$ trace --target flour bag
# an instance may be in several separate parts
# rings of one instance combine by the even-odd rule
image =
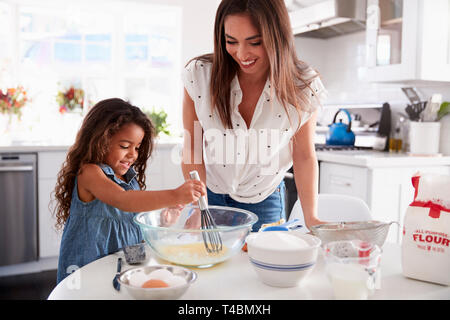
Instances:
[[[450,236],[450,175],[430,174],[422,174],[413,177],[412,181],[415,191],[414,200],[407,209],[404,220],[402,247],[402,267],[404,276],[420,280],[446,285],[450,285],[450,250],[449,246]]]

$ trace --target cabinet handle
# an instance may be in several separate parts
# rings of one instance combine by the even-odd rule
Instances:
[[[351,187],[353,185],[349,182],[343,181],[341,181],[337,179],[331,179],[331,184],[334,185],[347,187]]]
[[[33,166],[10,166],[6,167],[0,166],[0,172],[10,172],[12,171],[16,172],[21,171],[33,171]]]

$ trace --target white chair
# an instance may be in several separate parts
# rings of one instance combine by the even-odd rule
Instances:
[[[323,221],[330,222],[342,222],[363,221],[372,220],[370,209],[362,199],[352,196],[337,194],[318,194],[318,218]],[[290,221],[297,218],[304,227],[301,230],[308,232],[304,219],[303,213],[299,199],[298,198],[293,207],[290,215],[288,221]]]

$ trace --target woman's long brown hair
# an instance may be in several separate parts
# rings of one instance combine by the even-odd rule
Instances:
[[[56,217],[56,228],[61,230],[69,216],[71,201],[76,177],[84,164],[102,164],[108,152],[110,139],[116,133],[126,124],[133,123],[141,127],[144,131],[144,136],[139,149],[138,157],[133,166],[137,174],[137,180],[141,189],[146,189],[145,178],[145,171],[147,162],[153,150],[155,129],[152,123],[146,115],[138,108],[118,98],[113,98],[100,101],[88,112],[76,137],[75,143],[71,147],[68,152],[66,159],[61,169],[58,174],[56,186],[54,192],[54,198],[57,202],[54,212]]]
[[[269,79],[275,94],[287,111],[287,104],[293,105],[297,110],[300,116],[303,110],[310,111],[312,89],[309,85],[315,77],[308,76],[312,70],[308,65],[297,58],[289,16],[283,0],[222,0],[217,10],[214,31],[214,53],[203,55],[190,60],[188,64],[193,60],[212,62],[212,68],[210,87],[212,107],[216,107],[221,120],[225,128],[232,128],[230,101],[230,86],[233,79],[239,70],[239,66],[227,52],[224,28],[226,16],[234,14],[249,14],[253,22],[260,32],[270,63]]]

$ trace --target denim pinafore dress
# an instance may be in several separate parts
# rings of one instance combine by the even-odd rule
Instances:
[[[75,179],[75,186],[73,190],[69,217],[66,222],[62,237],[58,264],[57,279],[57,284],[72,272],[81,267],[97,259],[115,252],[126,246],[140,243],[143,239],[140,229],[132,220],[136,213],[122,211],[97,199],[87,203],[80,200],[77,191],[77,179]],[[121,180],[116,177],[111,167],[107,165],[99,164],[106,176],[126,190],[140,190],[139,185],[136,179],[136,172],[131,167],[124,177],[127,182]]]

